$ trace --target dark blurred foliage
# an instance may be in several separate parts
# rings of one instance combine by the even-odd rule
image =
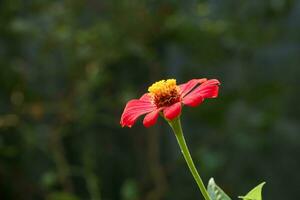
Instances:
[[[245,194],[253,187],[264,180],[267,182],[264,192],[265,199],[280,200],[285,199],[300,199],[299,187],[300,177],[299,169],[300,163],[300,93],[300,0],[253,0],[249,1],[219,0],[202,1],[192,0],[181,1],[167,0],[1,0],[0,8],[0,200],[27,200],[32,199],[65,200],[90,199],[97,200],[156,200],[161,199],[184,200],[201,199],[201,195],[188,170],[169,127],[161,118],[156,126],[145,130],[140,121],[131,129],[122,129],[118,123],[126,101],[141,96],[153,81],[171,77],[177,78],[179,83],[194,78],[218,78],[222,83],[219,98],[207,101],[197,108],[184,108],[182,119],[186,137],[197,166],[206,181],[213,175],[218,184],[233,198]]]

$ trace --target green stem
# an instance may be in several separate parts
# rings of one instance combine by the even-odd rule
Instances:
[[[179,117],[171,121],[168,121],[172,129],[173,130],[179,145],[182,153],[191,172],[201,192],[205,199],[206,200],[211,200],[209,195],[201,178],[195,166],[191,156],[188,148],[186,144],[182,129],[180,119]]]

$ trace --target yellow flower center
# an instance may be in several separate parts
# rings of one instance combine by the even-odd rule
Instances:
[[[169,79],[167,80],[162,80],[155,83],[151,85],[148,89],[148,90],[151,95],[153,101],[157,107],[169,106],[175,103],[180,101],[180,97],[179,88],[176,84],[176,80],[174,79]]]

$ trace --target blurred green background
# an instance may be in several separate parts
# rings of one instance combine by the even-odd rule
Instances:
[[[142,126],[141,120],[131,129],[120,127],[119,120],[126,102],[143,94],[151,83],[158,80],[175,77],[180,84],[194,78],[218,78],[222,83],[219,99],[208,100],[197,108],[184,108],[182,119],[185,134],[197,167],[201,172],[206,183],[212,175],[218,184],[234,199],[239,195],[243,195],[260,182],[267,181],[263,196],[266,200],[299,199],[300,165],[300,91],[299,87],[300,63],[300,0],[253,0],[249,1],[221,0],[167,0],[163,1],[155,0],[0,0],[0,200],[77,200],[81,199],[104,200],[193,200],[202,198],[189,172],[170,129],[161,118],[155,127],[147,129]]]

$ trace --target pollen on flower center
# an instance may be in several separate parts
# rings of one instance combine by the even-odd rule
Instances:
[[[169,79],[167,80],[162,80],[155,83],[151,85],[148,89],[148,90],[152,97],[153,102],[154,102],[157,107],[169,106],[175,103],[180,101],[179,87],[176,84],[176,80],[174,79]]]

